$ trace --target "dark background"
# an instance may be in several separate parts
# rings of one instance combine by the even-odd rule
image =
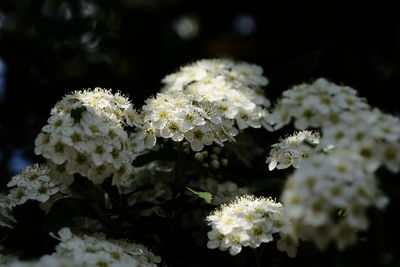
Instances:
[[[25,165],[38,160],[33,154],[33,142],[40,129],[46,122],[51,108],[64,94],[76,89],[100,87],[109,88],[128,94],[138,108],[145,99],[159,90],[162,78],[187,63],[203,58],[226,57],[252,62],[261,65],[270,81],[265,94],[273,101],[285,90],[296,83],[307,82],[319,77],[325,77],[336,83],[352,86],[373,105],[391,113],[397,113],[400,109],[396,95],[400,79],[400,28],[399,9],[395,3],[387,1],[364,2],[360,5],[349,1],[329,1],[316,5],[278,1],[272,5],[271,1],[210,1],[157,0],[89,1],[0,0],[0,187]],[[186,36],[179,35],[174,26],[183,18],[188,18],[197,25],[198,31]]]
[[[399,111],[398,101],[395,95],[400,78],[400,23],[397,5],[386,1],[358,4],[347,1],[327,1],[318,5],[294,4],[289,1],[280,1],[278,6],[267,1],[217,1],[145,0],[101,1],[1,0],[0,5],[0,75],[1,79],[0,100],[0,167],[2,176],[9,174],[10,159],[18,158],[22,155],[31,156],[33,140],[47,119],[51,107],[68,91],[85,88],[102,87],[116,89],[128,94],[139,108],[145,99],[159,90],[161,80],[166,74],[176,71],[181,65],[203,58],[226,57],[247,61],[261,65],[270,81],[266,94],[273,100],[291,85],[321,77],[325,77],[337,83],[355,87],[372,104],[390,112]],[[197,33],[186,39],[179,36],[173,26],[184,16],[194,19],[199,27]]]

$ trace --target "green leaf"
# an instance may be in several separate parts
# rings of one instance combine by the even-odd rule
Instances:
[[[195,194],[199,197],[205,200],[206,203],[210,204],[213,198],[212,194],[208,192],[199,192],[192,189],[188,187],[186,187],[188,190]]]
[[[338,216],[341,217],[345,217],[347,214],[345,209],[339,209],[337,213]]]
[[[83,112],[87,111],[87,108],[85,106],[82,106],[75,108],[71,110],[71,117],[76,121],[74,122],[79,122],[80,118],[81,120],[82,114]]]
[[[115,211],[116,215],[125,216],[136,215],[140,213],[142,211],[158,206],[153,203],[149,202],[140,202],[142,203],[137,203],[132,206],[126,208],[120,209]]]

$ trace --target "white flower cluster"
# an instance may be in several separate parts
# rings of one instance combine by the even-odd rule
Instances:
[[[277,104],[270,118],[276,130],[287,124],[294,118],[294,124],[297,129],[305,129],[311,127],[318,128],[323,127],[327,124],[337,124],[343,112],[348,111],[354,112],[370,108],[364,99],[357,96],[357,91],[349,87],[337,85],[329,82],[325,78],[321,78],[310,84],[305,83],[295,86],[291,89],[283,92],[283,97]]]
[[[77,173],[86,177],[94,183],[99,185],[107,177],[113,176],[113,183],[118,185],[126,183],[131,174],[131,164],[133,160],[133,150],[128,133],[124,128],[132,125],[132,120],[137,116],[132,105],[127,98],[119,94],[113,94],[108,90],[97,88],[93,90],[77,91],[65,96],[51,111],[51,116],[48,120],[48,124],[44,126],[35,141],[35,154],[41,155],[47,159],[51,172],[51,177],[65,184],[73,183],[73,174]]]
[[[60,184],[53,182],[49,175],[49,168],[45,165],[34,164],[25,168],[18,174],[12,177],[7,186],[11,188],[7,195],[0,193],[0,226],[4,226],[12,228],[12,223],[16,222],[12,214],[12,209],[16,206],[21,205],[30,200],[41,202],[41,205],[45,205],[52,201],[49,199],[61,191]]]
[[[310,160],[304,161],[289,180],[283,192],[283,201],[290,218],[302,236],[314,240],[320,248],[324,248],[331,240],[335,241],[340,250],[355,241],[357,232],[368,228],[368,221],[364,211],[371,206],[382,208],[386,205],[387,200],[378,189],[376,179],[373,173],[382,165],[394,172],[400,171],[400,118],[383,113],[377,109],[373,109],[362,99],[358,97],[356,91],[348,87],[338,86],[323,79],[318,79],[312,85],[305,84],[299,85],[283,93],[283,98],[279,103],[272,116],[275,121],[275,128],[279,128],[294,118],[294,126],[299,129],[310,127],[320,128],[321,135],[318,145],[313,148]],[[272,157],[277,152],[273,149],[269,162],[271,167],[278,167],[278,163],[285,167],[285,158],[280,163],[278,156]],[[288,156],[286,165],[290,165],[292,158]]]
[[[365,110],[355,113],[347,112],[342,114],[340,124],[334,125],[323,129],[323,136],[321,139],[321,145],[324,147],[333,147],[336,149],[345,149],[350,153],[360,156],[363,160],[363,167],[370,172],[374,172],[379,166],[383,165],[393,172],[398,172],[400,167],[400,118],[384,113],[377,109]]]
[[[375,176],[365,170],[362,166],[362,160],[345,150],[340,152],[336,151],[327,154],[321,153],[315,154],[301,164],[302,165],[288,180],[282,195],[282,201],[285,206],[285,211],[300,237],[313,240],[322,249],[326,247],[330,241],[335,241],[338,248],[343,249],[350,244],[356,241],[356,235],[358,231],[367,229],[368,225],[366,214],[366,209],[372,206],[382,208],[387,204],[388,200],[378,189]]]
[[[45,165],[34,164],[25,168],[18,174],[12,177],[10,182],[6,185],[11,188],[7,197],[11,207],[23,204],[28,200],[35,200],[43,203],[47,201],[53,195],[60,191],[59,185],[52,180],[49,175],[49,168]]]
[[[185,87],[193,83],[200,83],[204,85],[226,83],[227,85],[220,89],[219,94],[227,93],[223,89],[229,89],[231,88],[240,91],[247,92],[249,97],[252,96],[255,98],[254,92],[246,91],[247,89],[256,88],[268,85],[268,79],[263,76],[263,69],[256,65],[243,62],[238,62],[228,59],[203,59],[186,66],[180,68],[178,72],[168,75],[162,80],[165,85],[165,90],[182,90],[186,89]],[[267,102],[269,101],[262,97],[258,102]],[[205,92],[208,88],[203,87],[198,89]],[[208,94],[212,94],[210,91]]]
[[[285,138],[278,143],[272,145],[272,150],[271,148],[270,154],[266,161],[268,165],[270,171],[276,168],[279,169],[283,169],[287,168],[291,166],[298,168],[300,163],[307,158],[313,153],[313,149],[319,144],[320,138],[319,133],[310,131],[304,130],[296,132],[292,135]]]
[[[209,241],[206,246],[211,249],[219,248],[224,251],[229,249],[230,255],[235,255],[241,252],[242,247],[250,246],[252,248],[256,248],[265,243],[273,241],[273,234],[279,233],[282,239],[278,244],[278,249],[286,251],[290,257],[296,257],[298,241],[296,237],[291,235],[291,230],[287,218],[285,217],[282,204],[276,202],[270,198],[258,198],[248,195],[237,198],[228,205],[223,205],[218,209],[211,213],[206,219],[209,225],[213,228],[208,234]]]
[[[239,63],[229,60],[202,60],[183,68],[178,72],[167,76],[163,81],[165,85],[162,92],[147,100],[134,124],[141,129],[137,132],[135,143],[139,149],[152,148],[156,142],[156,137],[170,138],[175,141],[187,140],[194,151],[201,151],[205,145],[210,145],[214,142],[220,144],[228,140],[232,140],[238,132],[234,122],[240,130],[250,127],[258,128],[262,126],[271,129],[266,119],[269,114],[266,109],[269,105],[269,101],[263,95],[260,87],[266,85],[268,81],[262,74],[262,69],[258,66],[245,63]]]
[[[295,119],[294,123],[296,128],[316,127],[320,128],[321,134],[319,150],[344,149],[356,156],[361,156],[364,162],[363,167],[372,172],[382,165],[386,166],[390,171],[397,172],[400,168],[400,121],[398,117],[383,113],[378,109],[372,109],[363,99],[358,98],[354,89],[338,86],[321,78],[310,85],[304,84],[297,86],[283,93],[283,98],[273,113],[276,123],[275,127],[278,128],[290,121],[291,116]],[[283,167],[285,166],[284,161],[290,162],[292,158],[286,157],[287,153],[274,156],[276,152],[274,148],[268,161],[272,170],[276,162],[281,163],[277,156],[282,155]]]
[[[156,267],[161,261],[160,257],[155,255],[142,245],[138,244],[129,243],[123,240],[117,240],[107,239],[101,234],[91,236],[85,235],[81,236],[72,234],[69,228],[62,228],[59,232],[61,242],[56,247],[56,252],[50,255],[44,256],[35,262],[14,262],[6,266],[9,267],[62,267],[66,266],[81,267],[112,267]]]

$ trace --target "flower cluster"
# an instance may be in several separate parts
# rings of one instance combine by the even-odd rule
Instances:
[[[364,110],[369,108],[368,104],[361,98],[357,96],[357,91],[349,87],[336,85],[327,81],[326,79],[321,78],[310,84],[305,83],[295,86],[291,89],[283,92],[283,97],[277,104],[269,119],[275,124],[273,128],[278,129],[287,124],[294,118],[294,124],[297,129],[305,129],[311,127],[317,128],[320,127],[324,128],[325,124],[338,124],[342,116],[342,112],[349,111],[353,113],[357,111]]]
[[[294,126],[299,129],[310,127],[320,128],[321,136],[314,146],[309,146],[306,152],[307,156],[311,153],[312,160],[304,162],[288,181],[283,193],[283,201],[290,218],[302,236],[316,241],[319,247],[323,248],[333,239],[341,250],[355,241],[357,232],[366,229],[369,224],[364,211],[372,205],[382,209],[387,200],[378,189],[376,179],[373,173],[382,165],[396,173],[400,167],[400,118],[386,114],[377,109],[373,109],[362,99],[358,97],[356,91],[348,87],[338,86],[323,79],[318,79],[312,84],[303,84],[295,87],[283,93],[283,97],[277,106],[272,116],[275,120],[275,128],[279,128],[294,118]],[[287,142],[283,141],[273,149],[267,161],[270,170],[276,167],[283,168],[297,164],[298,159],[292,156],[291,150],[297,150],[289,145],[290,137]]]
[[[273,113],[272,117],[275,118],[276,129],[290,121],[293,116],[295,127],[302,129],[308,127],[319,127],[321,132],[320,145],[317,149],[326,151],[333,148],[338,149],[343,149],[363,159],[363,165],[369,172],[373,172],[382,165],[396,173],[400,167],[400,121],[398,117],[383,113],[378,109],[373,109],[362,99],[358,97],[354,89],[338,86],[321,78],[310,85],[302,84],[284,92],[283,97]],[[269,168],[290,166],[293,159],[278,144],[277,149],[273,149],[268,160]],[[279,153],[282,149],[283,153]]]
[[[237,132],[232,132],[224,131],[226,125],[226,129],[232,128],[232,124],[228,124],[228,121],[223,122],[219,112],[211,105],[200,106],[194,105],[192,101],[182,92],[167,92],[158,94],[155,98],[148,99],[142,109],[143,123],[135,125],[140,129],[136,135],[136,141],[139,146],[145,148],[152,148],[156,142],[156,137],[170,138],[174,141],[179,142],[185,139],[190,143],[191,147],[194,151],[199,151],[203,149],[204,145],[210,145],[214,142],[222,143],[237,134]]]
[[[113,184],[124,184],[130,176],[133,157],[133,150],[128,133],[124,128],[132,125],[132,121],[136,116],[132,105],[127,98],[119,94],[113,94],[108,90],[97,88],[93,90],[77,91],[67,95],[55,105],[48,120],[48,124],[44,126],[35,141],[35,154],[41,155],[47,159],[52,178],[65,184],[73,183],[73,174],[77,173],[87,178],[96,184],[101,184],[106,177],[113,176]]]
[[[351,153],[358,155],[363,159],[363,166],[370,172],[374,172],[379,166],[383,165],[393,172],[398,172],[400,165],[400,118],[384,113],[377,109],[372,110],[365,110],[354,113],[343,113],[341,123],[337,125],[323,129],[323,136],[321,139],[321,145],[325,147],[333,147],[337,149],[345,149]]]
[[[335,241],[338,248],[342,249],[356,241],[357,230],[365,230],[368,226],[368,221],[366,215],[366,209],[372,206],[382,208],[389,202],[378,189],[375,176],[364,169],[362,165],[362,160],[347,151],[335,151],[327,154],[317,153],[310,157],[287,181],[282,197],[282,201],[285,206],[285,210],[298,235],[304,238],[314,240],[322,250],[328,245],[330,241]]]
[[[184,90],[185,87],[193,83],[200,83],[204,85],[209,85],[215,83],[225,83],[229,85],[226,89],[232,88],[241,91],[245,91],[249,88],[259,88],[259,87],[268,85],[268,79],[262,75],[263,73],[263,69],[256,65],[243,62],[238,62],[228,59],[203,59],[181,68],[178,72],[168,75],[162,80],[165,85],[165,90]],[[256,101],[268,102],[264,97]],[[249,96],[253,96],[255,98],[254,92],[248,91]],[[227,93],[221,88],[220,94]],[[205,90],[210,88],[202,88]]]
[[[265,243],[273,241],[273,234],[278,233],[286,240],[278,244],[278,249],[284,250],[292,257],[296,256],[298,242],[296,237],[292,236],[290,226],[288,221],[284,214],[282,205],[269,198],[258,198],[248,195],[237,198],[228,205],[223,205],[218,209],[211,213],[207,218],[208,225],[213,228],[208,234],[209,240],[206,247],[213,249],[218,247],[222,250],[229,250],[231,255],[235,255],[241,252],[242,248],[248,246],[255,248],[259,247],[261,243]],[[292,243],[287,241],[292,239]],[[290,235],[291,238],[286,237]]]
[[[49,168],[45,165],[34,164],[25,168],[18,174],[12,177],[10,182],[6,185],[9,187],[12,187],[7,196],[10,205],[8,206],[12,207],[23,204],[28,200],[35,200],[43,203],[47,201],[53,195],[60,191],[59,185],[52,180],[49,175]]]
[[[0,193],[0,226],[5,226],[13,229],[12,223],[16,222],[15,218],[13,217],[12,210],[15,206],[21,205],[30,200],[34,200],[40,202],[42,209],[45,209],[46,205],[52,205],[51,198],[58,196],[65,189],[60,185],[52,180],[49,175],[49,168],[45,165],[34,164],[25,168],[18,174],[12,177],[7,186],[11,188],[7,194]]]
[[[44,256],[36,262],[12,262],[7,266],[12,267],[35,267],[72,266],[76,267],[93,266],[121,266],[154,267],[161,262],[161,258],[155,255],[142,245],[130,243],[124,240],[120,240],[106,239],[103,235],[99,234],[91,236],[85,235],[81,236],[72,234],[69,228],[64,228],[59,231],[60,243],[56,246],[56,250],[53,254]]]
[[[293,135],[289,136],[282,140],[278,143],[272,145],[272,150],[271,148],[270,154],[266,161],[270,170],[276,169],[283,169],[287,168],[291,166],[298,168],[303,159],[308,158],[312,154],[312,150],[319,144],[320,138],[319,133],[310,131],[305,130],[294,133]]]
[[[201,151],[205,145],[210,145],[214,142],[220,144],[228,140],[232,140],[238,131],[249,127],[258,128],[262,126],[271,129],[266,119],[268,115],[266,108],[270,103],[263,95],[260,87],[267,85],[267,80],[262,74],[262,68],[246,63],[236,63],[230,60],[201,60],[191,65],[184,67],[178,72],[167,76],[163,81],[165,85],[162,92],[147,100],[134,124],[140,129],[136,134],[135,144],[142,149],[151,148],[155,145],[157,137],[170,138],[177,142],[185,140],[189,142],[193,151]]]

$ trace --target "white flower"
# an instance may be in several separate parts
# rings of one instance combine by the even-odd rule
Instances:
[[[59,114],[58,114],[51,116],[48,120],[48,124],[47,128],[48,132],[59,132],[63,130],[64,128],[68,128],[72,126],[74,123],[73,119],[72,117]]]
[[[283,139],[278,143],[272,145],[272,149],[269,156],[266,161],[268,165],[269,170],[278,169],[283,169],[287,168],[291,166],[298,168],[300,163],[305,159],[307,159],[313,152],[312,150],[319,144],[320,138],[318,133],[304,130],[297,132],[290,136]]]
[[[196,126],[202,125],[206,124],[206,121],[200,115],[193,107],[190,107],[177,114],[178,117],[180,122],[180,126],[183,132],[185,132],[192,129]]]
[[[84,111],[81,115],[80,123],[82,127],[84,132],[86,135],[91,137],[96,136],[103,136],[107,134],[109,129],[109,126],[99,115],[95,113],[91,113],[87,111]]]
[[[237,117],[236,116],[236,121],[240,130],[247,128],[250,126],[254,128],[260,128],[261,126],[259,114],[257,110],[255,109],[251,112],[249,112],[244,110],[240,111]]]
[[[286,108],[282,102],[283,101],[278,101],[274,108],[273,112],[268,119],[270,123],[273,127],[276,131],[277,130],[281,128],[290,122],[292,118],[290,113],[292,112],[287,108]]]
[[[296,236],[288,234],[282,233],[280,233],[280,238],[277,242],[277,246],[278,250],[282,251],[286,251],[289,257],[293,258],[296,257],[297,252],[297,248],[299,244],[298,238]]]
[[[174,141],[178,142],[183,140],[184,138],[183,128],[181,130],[180,123],[176,121],[170,120],[160,132],[161,137],[167,138],[171,138]]]
[[[222,250],[228,250],[232,256],[240,253],[242,247],[250,246],[252,248],[257,248],[263,243],[267,243],[273,240],[272,233],[285,233],[290,234],[287,230],[289,226],[289,221],[284,216],[282,205],[269,198],[258,198],[248,195],[237,198],[228,205],[223,205],[218,209],[211,213],[206,219],[209,225],[213,228],[208,234],[209,241],[207,247],[212,249],[219,248]]]
[[[115,170],[113,166],[109,164],[100,164],[102,165],[95,166],[95,165],[89,168],[87,174],[87,178],[93,182],[95,184],[101,184],[104,180],[105,178],[109,177],[114,174],[116,174],[118,170]]]
[[[49,161],[47,164],[49,168],[49,173],[52,180],[56,183],[62,183],[68,185],[69,185],[74,181],[74,177],[67,169],[67,165],[66,163],[59,165],[56,164]]]
[[[193,151],[200,151],[203,149],[204,145],[210,145],[212,144],[214,140],[214,136],[211,132],[211,131],[206,125],[202,125],[195,128],[189,131],[184,134],[185,138],[190,144],[191,147]]]

